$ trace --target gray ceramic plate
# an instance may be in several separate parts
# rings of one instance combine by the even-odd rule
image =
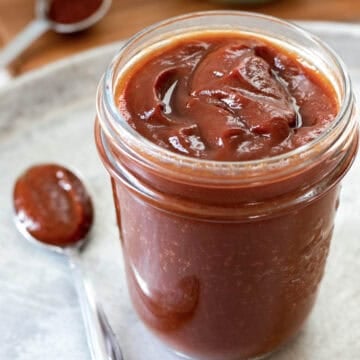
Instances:
[[[114,44],[66,60],[20,78],[0,92],[0,360],[88,360],[89,356],[76,297],[67,265],[60,256],[44,252],[23,241],[16,231],[13,222],[11,201],[13,180],[28,166],[38,162],[56,162],[79,169],[83,173],[94,196],[96,212],[96,220],[91,242],[83,255],[84,265],[95,286],[99,300],[103,303],[115,331],[123,347],[126,360],[175,360],[175,356],[157,344],[139,322],[130,305],[124,280],[122,260],[112,203],[108,178],[97,156],[93,140],[94,101],[97,83],[107,64],[121,44]],[[341,205],[338,213],[335,233],[326,273],[316,307],[306,327],[295,341],[273,356],[272,360],[353,360],[360,359],[360,182],[360,163],[358,160],[344,182]],[[342,55],[350,70],[355,87],[360,88],[360,26],[329,23],[308,23],[304,25],[327,41]]]

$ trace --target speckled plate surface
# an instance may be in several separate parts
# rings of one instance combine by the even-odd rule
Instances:
[[[0,91],[0,360],[88,360],[89,356],[80,313],[70,273],[65,262],[60,256],[42,251],[25,242],[17,232],[13,224],[11,199],[14,179],[27,167],[38,162],[56,162],[79,169],[83,174],[94,197],[96,213],[96,220],[91,242],[83,254],[84,267],[95,286],[98,298],[103,304],[124,351],[125,360],[176,360],[176,356],[159,346],[139,322],[130,305],[124,280],[122,260],[108,178],[97,156],[93,139],[93,127],[96,86],[103,71],[120,44],[116,44],[85,53],[27,75],[15,81]],[[336,228],[326,273],[316,307],[303,331],[291,344],[273,356],[270,360],[360,360],[360,163],[358,159],[343,184],[342,198],[336,221]],[[301,23],[320,36],[339,52],[348,66],[356,89],[360,89],[360,26],[331,23]]]

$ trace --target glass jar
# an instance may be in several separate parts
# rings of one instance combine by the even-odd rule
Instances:
[[[278,19],[256,14],[226,11],[190,14],[170,19],[143,30],[128,41],[114,58],[99,86],[97,97],[96,143],[102,160],[110,174],[125,263],[128,286],[133,304],[141,320],[165,343],[179,354],[198,359],[248,359],[266,355],[278,348],[297,333],[312,309],[323,273],[333,229],[339,194],[339,182],[350,166],[356,153],[358,138],[357,125],[354,115],[354,99],[349,78],[341,62],[333,52],[318,39],[298,27]],[[163,149],[143,137],[128,124],[115,105],[114,96],[116,85],[127,67],[131,66],[144,55],[149,47],[190,31],[228,28],[266,38],[299,54],[303,59],[323,73],[333,86],[340,105],[339,114],[324,133],[315,140],[288,153],[256,161],[234,162],[210,161],[187,157]]]

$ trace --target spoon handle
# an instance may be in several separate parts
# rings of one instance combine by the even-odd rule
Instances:
[[[4,47],[0,53],[0,68],[5,67],[10,63],[29,46],[32,42],[49,29],[49,24],[46,20],[42,19],[36,19],[29,23],[24,30],[13,39],[9,44]]]
[[[92,360],[123,360],[122,354],[116,338],[104,313],[101,307],[98,306],[91,285],[84,275],[80,267],[78,254],[76,250],[74,251],[66,251],[74,279],[82,314],[87,338]]]

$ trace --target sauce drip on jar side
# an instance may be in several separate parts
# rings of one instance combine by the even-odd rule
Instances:
[[[51,20],[58,23],[66,24],[70,24],[79,22],[84,20],[89,17],[97,11],[102,4],[103,0],[51,0],[49,6],[48,15]]]
[[[14,189],[14,203],[17,219],[34,238],[44,243],[57,246],[65,246],[73,244],[82,239],[89,231],[93,221],[93,208],[91,199],[80,179],[73,173],[69,170],[61,166],[54,164],[32,166],[17,179]]]
[[[330,83],[316,70],[305,65],[304,60],[286,50],[261,38],[247,36],[233,32],[217,32],[210,34],[195,34],[191,37],[181,38],[146,55],[128,71],[118,85],[115,96],[119,109],[129,123],[133,127],[142,135],[159,146],[184,155],[210,160],[227,161],[241,161],[261,159],[288,152],[317,138],[335,118],[338,112],[338,105],[336,95]]]

